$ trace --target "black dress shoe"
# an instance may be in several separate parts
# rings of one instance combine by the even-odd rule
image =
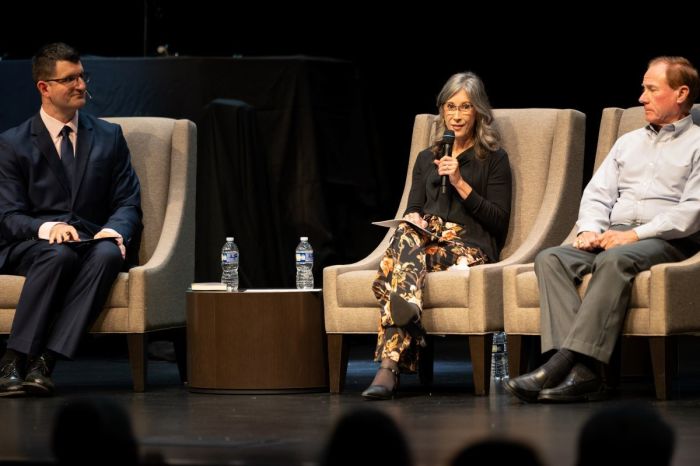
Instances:
[[[549,361],[534,371],[517,377],[503,381],[503,387],[511,394],[526,402],[533,403],[538,401],[538,396],[541,390],[548,388],[557,386],[568,374],[574,364],[575,358],[575,354],[568,350],[560,350],[551,357]]]
[[[24,376],[24,372],[26,364],[26,360],[23,358],[17,357],[2,361],[0,368],[0,397],[14,397],[23,396],[25,393],[23,386]]]
[[[54,389],[54,385],[51,376],[55,363],[54,357],[45,351],[39,356],[31,359],[28,368],[26,377],[22,386],[26,393],[30,395],[41,396],[49,396],[53,395]]]
[[[398,388],[399,382],[399,371],[389,367],[380,366],[379,370],[384,369],[390,371],[394,377],[394,384],[392,389],[382,385],[372,385],[362,392],[362,396],[367,400],[387,400],[393,398]]]
[[[556,387],[542,390],[539,394],[538,400],[544,402],[563,403],[600,400],[606,398],[606,391],[603,383],[601,379],[598,375],[585,365],[581,363],[577,363],[572,369],[563,382]]]

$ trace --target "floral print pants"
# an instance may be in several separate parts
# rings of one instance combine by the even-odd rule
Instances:
[[[465,262],[469,266],[484,264],[489,260],[480,249],[466,245],[460,237],[463,228],[457,224],[445,221],[438,216],[427,215],[423,218],[428,222],[427,230],[434,234],[429,236],[405,222],[399,225],[381,261],[372,289],[380,305],[380,321],[377,346],[375,352],[375,362],[387,358],[397,363],[402,372],[416,372],[418,360],[417,346],[424,346],[423,337],[412,337],[408,332],[394,324],[391,313],[390,293],[395,292],[409,302],[416,304],[422,312],[422,291],[427,272],[444,270],[455,264]],[[422,328],[420,320],[417,325]]]

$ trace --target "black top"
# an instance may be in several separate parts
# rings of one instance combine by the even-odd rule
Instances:
[[[440,195],[441,179],[433,162],[435,156],[428,148],[419,154],[413,169],[412,184],[405,215],[414,212],[436,215],[447,221],[457,223],[464,227],[462,238],[466,243],[479,248],[486,254],[491,262],[498,261],[508,230],[510,214],[512,185],[511,174],[507,153],[502,149],[489,153],[484,160],[478,158],[473,147],[458,155],[461,176],[473,189],[467,198],[462,200],[457,191],[448,183],[448,192]]]

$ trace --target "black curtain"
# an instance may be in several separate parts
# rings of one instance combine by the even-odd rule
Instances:
[[[84,110],[96,116],[156,116],[193,119],[198,128],[197,226],[195,279],[203,282],[220,278],[220,249],[226,236],[234,236],[241,252],[241,287],[294,287],[294,251],[300,236],[308,236],[315,252],[315,284],[321,285],[323,266],[351,262],[363,257],[376,246],[386,230],[371,225],[371,221],[393,216],[396,202],[405,171],[401,169],[395,183],[387,185],[383,158],[378,149],[378,132],[365,99],[363,82],[355,66],[347,61],[299,56],[236,59],[180,57],[156,58],[82,58],[83,65],[92,77],[89,87],[92,97]],[[39,110],[39,100],[30,76],[30,60],[0,61],[0,131],[16,125]]]
[[[284,264],[278,253],[281,249],[277,207],[271,198],[267,163],[260,140],[255,109],[241,100],[218,99],[206,106],[199,132],[200,154],[198,158],[196,222],[197,226],[196,257],[196,275],[200,281],[218,281],[221,275],[220,260],[220,251],[226,236],[234,236],[240,251],[239,277],[241,288],[280,286],[284,281]]]

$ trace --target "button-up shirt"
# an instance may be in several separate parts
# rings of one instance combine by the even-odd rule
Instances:
[[[652,238],[672,239],[690,236],[700,230],[700,127],[694,125],[690,115],[671,124],[662,126],[658,131],[650,125],[623,135],[616,142],[610,152],[585,189],[580,206],[577,228],[579,232],[585,231],[604,232],[614,225],[633,225],[639,239]]]

